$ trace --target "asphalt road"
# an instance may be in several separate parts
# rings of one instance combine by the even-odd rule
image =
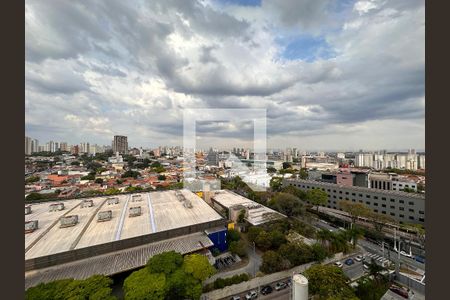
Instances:
[[[358,240],[358,245],[362,246],[365,250],[371,253],[374,253],[382,256],[383,254],[382,250],[380,246],[370,242],[366,240]],[[401,256],[400,257],[400,263],[405,264],[421,270],[425,270],[425,264],[423,264],[413,259],[407,257]],[[391,250],[386,249],[384,250],[385,254],[384,257],[388,259],[389,259],[395,263],[397,262],[398,254],[398,253]]]
[[[262,295],[258,290],[258,298],[256,299],[262,299],[266,300],[273,299],[290,299],[290,296],[292,292],[291,289],[293,287],[288,287],[282,290],[278,291],[275,290],[275,287],[276,283],[286,281],[290,278],[287,278],[274,282],[270,284],[273,288],[273,292],[267,295]],[[245,292],[233,295],[229,297],[221,299],[223,300],[227,300],[232,299],[233,296],[239,296],[241,300],[245,300],[245,295],[250,291],[245,291]]]

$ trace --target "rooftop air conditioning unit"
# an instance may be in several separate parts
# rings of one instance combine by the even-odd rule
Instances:
[[[112,219],[112,211],[110,210],[106,210],[108,211],[102,211],[98,213],[98,216],[97,221],[100,222],[108,221]]]
[[[141,214],[141,206],[138,206],[134,207],[130,207],[129,213],[129,217],[133,217],[140,216]]]
[[[37,228],[38,230],[38,222],[37,220],[33,220],[31,221],[25,222],[25,234],[30,233],[36,230]]]
[[[62,228],[74,226],[78,223],[78,215],[70,215],[68,216],[64,216],[60,218],[60,228]]]
[[[64,210],[65,206],[64,208],[64,203],[52,203],[54,204],[50,204],[49,209],[50,212],[57,211],[59,211]]]
[[[109,197],[111,198],[107,198],[107,204],[110,205],[118,204],[119,203],[119,199],[116,197]]]
[[[81,205],[82,208],[89,207],[95,206],[94,205],[93,200],[89,199],[90,200],[83,200],[82,204]]]

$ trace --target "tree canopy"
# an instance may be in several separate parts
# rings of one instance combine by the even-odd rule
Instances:
[[[174,251],[170,251],[156,255],[149,259],[145,268],[132,273],[124,282],[125,299],[199,299],[202,292],[202,281],[214,274],[215,270],[209,263],[208,259],[205,256],[197,254],[188,255],[183,258],[181,254]]]
[[[339,202],[339,206],[346,212],[349,214],[353,224],[355,224],[357,218],[360,217],[368,216],[370,214],[370,210],[365,204],[357,202],[353,202],[348,200],[343,200]]]
[[[75,299],[112,300],[117,298],[111,295],[112,290],[110,287],[113,281],[108,277],[101,275],[94,275],[84,280],[64,279],[46,283],[42,283],[34,287],[29,288],[26,292],[25,299],[30,300],[52,300]]]
[[[347,283],[347,278],[341,269],[335,266],[315,264],[305,271],[304,274],[308,279],[309,283],[309,291],[311,295],[316,295],[320,297],[320,299],[346,300],[348,299],[355,300],[359,299],[355,295],[353,291]]]
[[[328,200],[328,195],[325,191],[318,189],[311,189],[313,190],[308,190],[306,197],[307,200],[314,205],[317,206],[317,210],[318,212],[319,205],[326,205]]]

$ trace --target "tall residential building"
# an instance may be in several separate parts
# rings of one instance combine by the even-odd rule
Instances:
[[[127,154],[128,152],[128,145],[127,138],[128,137],[124,136],[115,135],[113,141],[112,140],[112,145],[113,153],[119,152],[121,154]]]
[[[60,145],[60,150],[63,151],[69,151],[69,148],[67,143],[65,142],[61,142]]]
[[[32,153],[32,139],[29,137],[25,136],[25,155],[31,155]]]
[[[39,141],[37,139],[33,139],[32,142],[32,153],[37,152],[39,152]]]
[[[77,145],[73,145],[71,148],[70,152],[72,153],[70,154],[75,154],[75,155],[79,154],[79,146]]]
[[[88,153],[89,155],[90,151],[90,144],[85,142],[81,143],[80,142],[79,149],[79,153]]]

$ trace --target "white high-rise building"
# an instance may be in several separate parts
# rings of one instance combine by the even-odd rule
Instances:
[[[90,153],[90,144],[85,142],[81,143],[80,142],[79,149],[79,153]]]
[[[417,160],[418,158],[418,169],[425,169],[425,155],[418,155]]]
[[[25,155],[31,155],[32,153],[32,139],[29,137],[25,136]]]
[[[33,139],[32,142],[32,153],[39,152],[39,141],[37,139]]]

